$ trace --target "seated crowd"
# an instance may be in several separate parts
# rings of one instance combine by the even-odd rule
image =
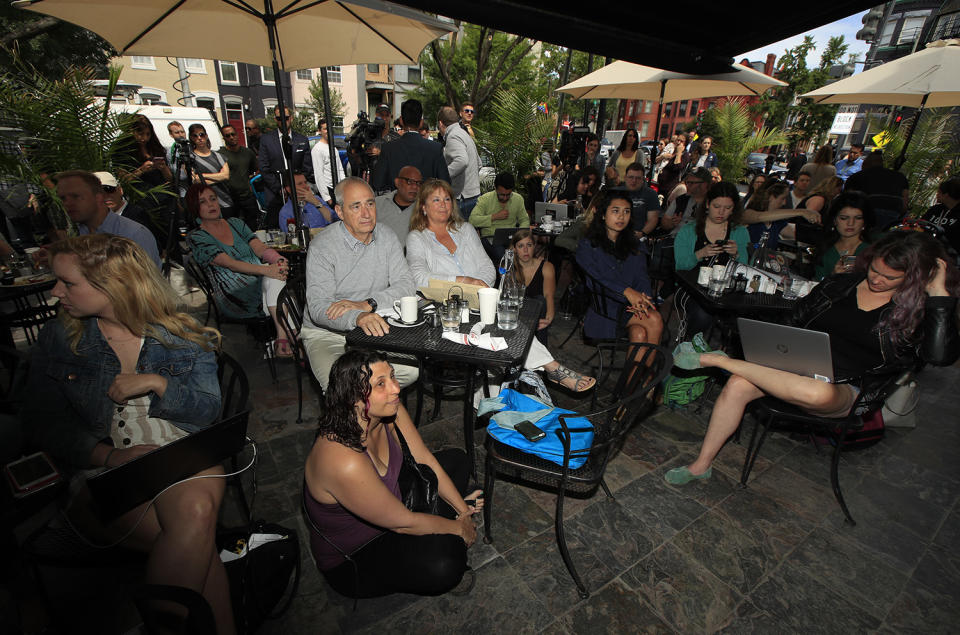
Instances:
[[[860,395],[877,392],[879,380],[921,362],[945,366],[960,357],[956,306],[960,285],[956,256],[929,232],[880,231],[898,223],[907,209],[891,212],[896,196],[853,190],[886,180],[876,159],[863,162],[863,178],[848,162],[830,172],[819,159],[801,167],[794,185],[767,175],[750,183],[745,204],[735,183],[719,179],[712,140],[675,135],[652,162],[659,193],[645,182],[650,161],[632,128],[606,163],[589,137],[581,162],[569,176],[545,166],[543,200],[569,204],[577,219],[545,254],[514,174],[496,174],[493,191],[481,194],[472,125],[461,126],[452,107],[439,112],[441,128],[452,142],[445,148],[421,135],[422,108],[405,101],[399,122],[405,133],[382,143],[371,181],[345,174],[329,192],[311,182],[320,172],[302,147],[293,183],[306,225],[322,230],[312,239],[304,260],[304,321],[296,342],[286,340],[277,301],[290,273],[288,260],[257,237],[263,216],[249,213],[250,191],[238,191],[234,162],[212,150],[204,127],[189,126],[189,143],[197,172],[181,181],[190,227],[184,246],[210,282],[211,301],[230,318],[271,317],[277,331],[276,356],[288,357],[301,346],[324,393],[317,438],[306,460],[303,494],[314,561],[334,590],[356,599],[396,593],[441,594],[455,588],[468,570],[467,551],[477,538],[473,517],[483,506],[482,493],[469,485],[474,468],[461,449],[431,453],[399,398],[402,389],[418,381],[420,360],[347,348],[346,334],[356,328],[375,338],[389,335],[395,302],[436,280],[486,287],[498,285],[497,264],[507,249],[514,253],[511,276],[544,305],[524,365],[575,396],[596,390],[597,380],[561,364],[547,346],[561,278],[575,266],[589,289],[605,299],[584,309],[583,335],[588,340],[661,343],[671,285],[651,280],[651,245],[670,243],[676,272],[732,261],[745,263],[763,234],[770,250],[809,231],[818,237],[809,274],[821,282],[794,306],[789,323],[829,333],[836,381],[827,383],[732,358],[722,351],[696,352],[685,341],[673,354],[681,369],[718,368],[730,374],[715,404],[697,459],[664,475],[673,486],[708,478],[715,458],[754,400],[771,395],[821,417],[845,418]],[[56,192],[81,235],[53,243],[45,253],[56,279],[59,316],[43,328],[33,353],[20,434],[71,467],[68,516],[83,534],[148,552],[146,581],[191,588],[208,601],[221,634],[235,631],[227,578],[214,542],[224,484],[223,478],[193,479],[105,525],[93,514],[85,479],[215,423],[222,407],[216,366],[221,334],[178,311],[172,289],[159,273],[160,253],[174,249],[164,228],[136,222],[172,212],[172,197],[159,191],[136,208],[126,202],[120,182],[130,179],[161,185],[174,177],[148,118],[137,119],[127,151],[135,166],[119,175],[70,171],[56,176]],[[406,508],[400,473],[405,454],[434,471],[441,501],[434,514]],[[960,225],[960,181],[956,177],[941,183],[936,204],[924,217],[956,250]],[[692,293],[678,292],[672,301],[684,309],[687,332],[707,331],[718,317]],[[294,214],[289,183],[275,174],[265,226],[283,226]],[[261,170],[270,165],[270,145],[264,136],[258,161]],[[197,476],[224,476],[219,466]]]

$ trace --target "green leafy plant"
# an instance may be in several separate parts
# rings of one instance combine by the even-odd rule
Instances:
[[[958,130],[960,118],[944,108],[924,110],[909,143],[904,163],[900,170],[909,180],[909,215],[921,216],[933,202],[939,184],[945,179],[958,174],[957,164],[960,159],[960,134]],[[882,132],[891,139],[883,149],[885,167],[893,168],[903,148],[909,128],[909,121],[898,127],[888,127]]]
[[[741,99],[725,99],[709,110],[706,116],[708,127],[714,137],[714,150],[717,155],[719,168],[724,179],[737,182],[743,178],[746,172],[746,159],[749,154],[765,148],[786,142],[786,135],[779,128],[766,128],[758,129],[746,106]]]
[[[542,151],[550,146],[549,140],[553,133],[554,119],[537,109],[537,101],[530,88],[515,88],[509,91],[501,90],[496,93],[483,128],[476,129],[477,143],[481,155],[485,156],[498,174],[505,172],[513,174],[518,179],[518,187],[522,188],[523,180],[536,169],[538,159]]]

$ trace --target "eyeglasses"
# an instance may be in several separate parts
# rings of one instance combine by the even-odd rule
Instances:
[[[253,127],[245,127],[245,130],[249,132],[255,130],[255,128]]]
[[[238,136],[236,132],[231,132],[233,133],[223,133],[223,135],[225,138],[234,137]]]
[[[419,187],[423,182],[422,180],[418,180],[405,177],[396,177],[408,185]]]
[[[282,121],[282,118],[279,116],[275,116],[275,120],[279,122],[280,121]],[[287,117],[288,121],[290,119],[292,119],[292,115],[288,115]]]
[[[470,114],[474,113],[474,109],[470,108],[464,108],[463,111],[465,113],[470,113]]]
[[[108,193],[114,193],[117,189],[118,188],[114,186],[102,185],[101,188],[103,192]]]
[[[207,134],[204,132],[196,132],[191,134],[192,137],[202,138],[207,137]]]

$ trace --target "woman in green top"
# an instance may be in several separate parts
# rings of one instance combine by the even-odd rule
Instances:
[[[722,181],[712,185],[707,192],[704,205],[698,208],[694,215],[694,222],[685,224],[676,235],[674,249],[676,270],[689,270],[698,265],[717,264],[726,264],[729,258],[733,258],[742,263],[746,262],[749,237],[746,227],[740,224],[743,211],[738,190],[732,182]]]
[[[820,280],[833,273],[841,273],[853,270],[855,257],[869,246],[868,236],[873,224],[873,209],[866,195],[861,192],[852,191],[842,193],[833,200],[829,209],[827,225],[829,232],[818,250],[818,255],[815,266],[815,278]]]

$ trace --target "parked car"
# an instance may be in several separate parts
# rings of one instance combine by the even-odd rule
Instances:
[[[765,172],[767,159],[769,155],[766,153],[756,152],[758,153],[750,153],[746,160],[747,174],[748,178]],[[771,166],[770,173],[781,178],[787,172],[786,168],[777,165],[775,161]]]

